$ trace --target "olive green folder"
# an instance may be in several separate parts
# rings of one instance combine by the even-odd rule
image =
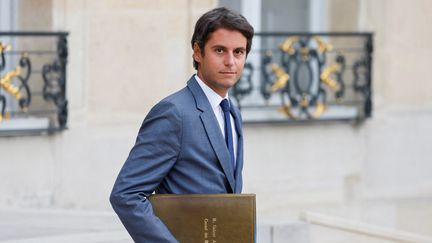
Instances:
[[[254,241],[256,218],[256,203],[255,194],[158,194],[148,197],[155,213],[168,228],[178,241],[182,243],[253,243]]]

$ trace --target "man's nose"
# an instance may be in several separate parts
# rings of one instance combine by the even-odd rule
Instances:
[[[224,62],[225,66],[233,66],[235,62],[235,59],[233,53],[227,53],[225,57]]]

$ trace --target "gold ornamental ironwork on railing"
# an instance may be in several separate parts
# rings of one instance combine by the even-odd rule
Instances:
[[[371,83],[373,40],[373,33],[257,33],[254,39],[254,45],[250,53],[242,76],[231,91],[231,95],[241,110],[244,122],[248,123],[275,122],[282,122],[287,123],[330,121],[361,121],[372,116],[372,96]]]
[[[67,49],[67,32],[0,32],[0,136],[8,136],[47,133],[64,130],[66,128],[67,116],[66,81],[66,66],[68,54]]]

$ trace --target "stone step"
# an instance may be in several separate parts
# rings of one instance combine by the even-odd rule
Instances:
[[[288,223],[276,225],[258,225],[257,230],[257,242],[262,243],[285,243],[289,242],[302,243],[310,243],[310,234],[309,225],[306,223],[297,221],[293,221]]]

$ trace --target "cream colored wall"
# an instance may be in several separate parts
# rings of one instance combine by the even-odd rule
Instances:
[[[358,27],[362,30],[375,30],[374,79],[374,95],[376,102],[376,117],[370,127],[373,138],[370,144],[372,155],[365,167],[370,173],[366,187],[371,197],[384,194],[393,195],[398,193],[432,197],[432,178],[428,177],[427,171],[431,171],[432,167],[430,156],[432,152],[430,146],[432,140],[432,84],[429,77],[431,60],[428,45],[432,40],[432,34],[427,31],[432,15],[428,9],[432,6],[432,2],[425,0],[419,0],[411,3],[400,1],[365,1],[361,9],[363,18]]]
[[[72,116],[69,124],[70,129],[62,135],[64,143],[58,162],[61,184],[56,192],[57,207],[109,208],[107,198],[118,172],[135,140],[138,129],[146,113],[158,100],[184,86],[192,71],[189,39],[192,32],[190,23],[213,5],[212,1],[67,1],[58,2],[56,8],[60,22],[58,28],[70,29],[70,59],[71,65],[69,70],[71,89],[70,95]],[[78,98],[79,104],[73,104],[73,97]],[[80,72],[74,73],[74,65]],[[78,50],[76,57],[73,50]]]
[[[376,34],[375,44],[374,75],[375,109],[376,117],[369,127],[369,157],[365,162],[362,169],[365,176],[363,185],[364,197],[370,200],[381,198],[391,200],[395,208],[395,227],[416,232],[432,235],[432,223],[430,219],[432,207],[432,179],[429,172],[432,168],[431,158],[432,130],[432,84],[430,76],[430,53],[428,45],[432,40],[432,34],[428,31],[432,16],[431,12],[432,2],[425,0],[419,0],[411,2],[399,1],[368,1],[362,2],[361,11],[362,18],[359,25],[360,30],[373,30]]]
[[[190,43],[193,24],[200,15],[215,5],[214,1],[195,1],[191,0],[175,1],[128,1],[120,0],[98,1],[72,0],[38,0],[38,7],[29,1],[21,1],[20,13],[31,20],[23,20],[31,30],[31,23],[38,15],[52,20],[52,30],[71,32],[68,38],[69,54],[67,80],[67,94],[69,102],[69,113],[68,130],[52,136],[0,138],[1,155],[12,154],[2,158],[0,165],[0,206],[50,207],[75,208],[109,209],[108,196],[117,174],[135,140],[140,125],[146,113],[161,98],[183,87],[193,72]],[[42,11],[30,12],[34,8]],[[41,30],[38,26],[35,30]]]
[[[53,4],[52,0],[34,0],[30,1],[22,0],[17,0],[17,7],[19,15],[17,19],[17,28],[22,31],[47,31],[51,30],[52,26],[52,20],[53,22],[52,13],[48,10],[52,9]]]
[[[382,106],[394,110],[399,110],[430,111],[432,104],[432,83],[429,78],[430,64],[430,57],[429,44],[432,39],[432,34],[428,31],[429,23],[432,18],[432,14],[429,10],[432,3],[427,0],[417,0],[412,2],[384,0],[386,1],[370,1],[368,0],[363,2],[361,10],[363,12],[359,28],[366,30],[375,30],[376,34],[376,52],[375,65],[380,67],[375,70],[374,77],[378,81],[375,86],[378,102],[378,110]]]
[[[326,0],[328,21],[328,27],[329,31],[355,31],[358,29],[359,5],[362,0],[348,0],[350,1],[342,0]]]

